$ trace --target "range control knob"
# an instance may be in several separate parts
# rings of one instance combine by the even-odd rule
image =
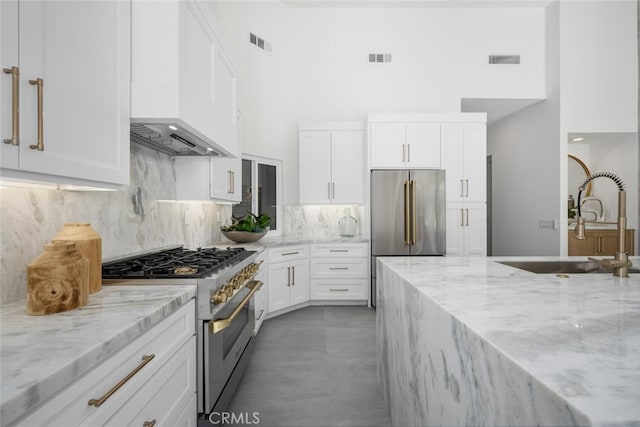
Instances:
[[[233,285],[231,283],[227,283],[222,287],[221,292],[227,293],[225,294],[229,297],[231,297],[233,294],[235,289]]]
[[[219,290],[212,296],[211,301],[212,304],[217,305],[226,302],[227,298],[227,294],[223,291]]]

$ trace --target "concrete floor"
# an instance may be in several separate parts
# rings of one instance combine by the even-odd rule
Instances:
[[[235,425],[256,425],[262,427],[308,426],[317,427],[350,426],[391,426],[390,422],[376,378],[375,345],[375,311],[361,306],[334,306],[330,307],[308,307],[265,321],[262,326],[256,339],[255,351],[228,411],[236,414],[247,413],[248,423]],[[255,411],[257,418],[251,418]]]

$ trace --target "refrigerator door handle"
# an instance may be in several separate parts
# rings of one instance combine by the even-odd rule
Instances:
[[[409,181],[405,179],[404,184],[404,241],[405,245],[410,245],[410,229],[409,231],[410,223],[410,188]]]
[[[416,245],[417,216],[417,188],[416,190],[417,185],[415,180],[410,180],[411,198],[411,238],[410,245]]]

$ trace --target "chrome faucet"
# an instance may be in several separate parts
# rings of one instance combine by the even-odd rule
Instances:
[[[574,238],[581,240],[586,239],[585,234],[585,223],[587,222],[581,215],[581,194],[585,189],[587,184],[594,179],[601,177],[606,177],[611,179],[617,184],[618,190],[618,213],[617,220],[618,242],[618,247],[613,259],[600,259],[588,258],[600,263],[604,268],[613,268],[613,275],[619,277],[629,277],[629,269],[632,264],[629,260],[626,251],[626,194],[623,181],[615,174],[608,172],[598,172],[588,177],[583,184],[579,187],[578,200],[577,199],[578,213],[577,223],[574,233]]]

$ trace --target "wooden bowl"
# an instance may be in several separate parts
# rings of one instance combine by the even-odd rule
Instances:
[[[246,243],[255,242],[262,238],[268,232],[265,230],[261,232],[230,231],[221,231],[224,236],[229,239],[237,243]]]

